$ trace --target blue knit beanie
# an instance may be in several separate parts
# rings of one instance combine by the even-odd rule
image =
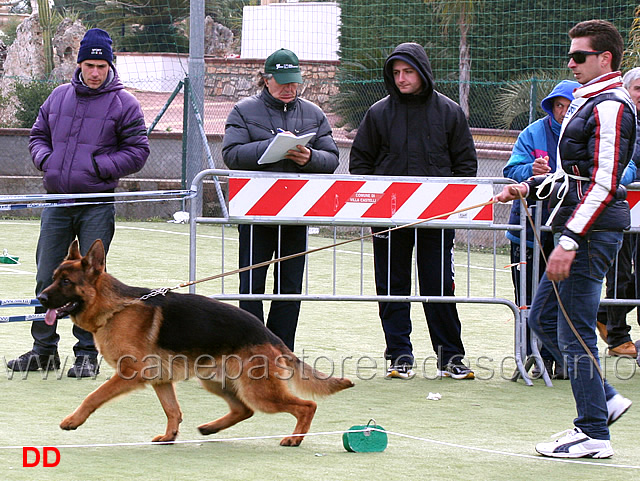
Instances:
[[[80,48],[78,54],[77,63],[81,63],[82,61],[91,59],[104,60],[108,62],[111,66],[113,61],[112,40],[107,32],[101,29],[94,28],[87,31],[80,44]]]

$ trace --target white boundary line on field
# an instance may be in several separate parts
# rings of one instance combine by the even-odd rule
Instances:
[[[17,269],[14,267],[5,267],[4,265],[0,265],[0,274],[4,274],[23,275],[35,275],[35,272],[31,272],[26,270]]]
[[[141,442],[123,443],[110,443],[88,444],[51,445],[31,446],[38,448],[48,447],[65,448],[84,448],[117,447],[149,446],[183,444],[200,444],[222,442],[248,441],[299,436],[341,435],[345,433],[354,433],[368,431],[379,431],[389,435],[451,447],[497,455],[535,460],[603,467],[629,469],[640,469],[639,465],[614,464],[605,462],[585,461],[578,459],[554,458],[537,455],[533,455],[469,446],[400,433],[373,428],[366,428],[358,430],[335,431],[308,433],[303,435],[289,434],[254,436],[241,437],[175,441],[167,443]],[[25,446],[0,446],[0,450],[21,449]]]
[[[39,223],[29,222],[22,222],[8,221],[2,220],[1,222],[0,220],[0,224],[13,225],[32,226],[39,227],[40,225]]]

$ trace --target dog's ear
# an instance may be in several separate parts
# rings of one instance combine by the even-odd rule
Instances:
[[[70,246],[68,250],[68,253],[65,259],[66,260],[74,260],[81,259],[81,253],[80,255],[78,240],[74,239]]]
[[[103,244],[101,240],[98,239],[94,241],[86,255],[82,260],[82,264],[85,269],[88,267],[94,269],[98,275],[104,271],[105,263],[105,253]]]

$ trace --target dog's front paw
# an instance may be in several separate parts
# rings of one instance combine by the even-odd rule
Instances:
[[[281,442],[280,441],[280,446],[291,447],[296,447],[300,445],[303,439],[303,436],[292,436],[284,438],[283,438]]]
[[[74,414],[67,416],[60,424],[60,428],[64,430],[74,430],[78,428],[83,422],[84,421],[78,421],[74,415]]]

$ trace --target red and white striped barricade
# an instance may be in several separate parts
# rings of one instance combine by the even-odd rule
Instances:
[[[274,223],[299,222],[310,224],[328,224],[397,225],[437,217],[436,224],[492,224],[494,219],[493,205],[482,205],[493,198],[492,182],[481,178],[371,177],[318,174],[273,174],[266,175],[237,171],[229,171],[229,218],[237,221],[268,222]],[[480,206],[457,213],[452,212],[474,206]]]
[[[640,191],[635,191],[629,190],[627,193],[627,200],[630,206],[631,218],[631,224],[632,228],[636,228],[640,227]]]

